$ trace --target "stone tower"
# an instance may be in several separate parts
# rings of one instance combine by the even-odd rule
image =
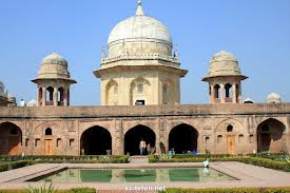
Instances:
[[[53,53],[43,59],[38,75],[36,79],[32,80],[32,82],[36,83],[38,88],[37,101],[38,106],[70,106],[70,86],[76,83],[76,80],[71,79],[70,74],[68,70],[68,62],[61,56],[56,53]]]
[[[180,78],[185,76],[187,71],[180,68],[179,60],[176,54],[173,50],[172,41],[170,33],[166,26],[159,21],[151,17],[145,16],[141,1],[139,0],[135,15],[124,20],[117,24],[113,29],[108,39],[108,49],[101,60],[101,67],[94,72],[97,78],[101,78],[101,105],[158,105],[167,104],[171,105],[180,103]]]
[[[241,72],[238,61],[234,55],[228,52],[224,51],[220,51],[219,53],[215,54],[212,58],[210,62],[210,66],[209,71],[207,75],[203,80],[209,83],[209,90],[210,102],[211,104],[226,103],[240,103],[241,89],[241,81],[249,78],[241,74]]]

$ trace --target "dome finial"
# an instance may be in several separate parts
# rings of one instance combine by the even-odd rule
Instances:
[[[142,4],[142,0],[137,0],[137,6],[136,15],[139,16],[143,16],[144,14],[144,12]]]

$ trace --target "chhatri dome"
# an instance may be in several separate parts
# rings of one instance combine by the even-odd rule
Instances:
[[[70,73],[68,69],[68,63],[66,59],[57,53],[54,52],[44,58],[41,63],[37,78],[31,81],[37,84],[38,89],[37,100],[37,106],[70,106],[70,88],[71,84],[75,84],[77,82],[71,78]]]
[[[267,96],[267,103],[272,104],[278,104],[282,102],[281,96],[278,94],[273,92],[271,93]]]
[[[70,74],[68,70],[68,64],[67,60],[57,53],[54,52],[44,58],[43,59],[41,63],[40,69],[38,73],[37,79],[33,80],[36,81],[40,79],[60,79],[71,80],[72,82],[76,82],[75,81],[70,79]]]
[[[240,103],[241,101],[240,99],[242,94],[241,91],[241,81],[247,79],[247,76],[242,75],[239,64],[238,59],[232,54],[223,50],[213,55],[215,56],[211,58],[209,66],[209,70],[207,74],[202,80],[209,83],[209,87],[210,101],[212,104],[221,103]]]
[[[205,79],[216,77],[225,76],[239,76],[243,78],[244,79],[246,79],[246,77],[242,75],[240,68],[239,63],[237,59],[233,54],[223,50],[214,55],[211,60],[210,63],[209,71]]]

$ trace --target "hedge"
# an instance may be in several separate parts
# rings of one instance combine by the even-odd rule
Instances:
[[[160,193],[290,193],[290,188],[233,188],[231,189],[169,189],[165,191],[161,191]]]
[[[105,156],[99,155],[101,156],[23,156],[25,157],[19,156],[0,156],[0,161],[9,161],[28,160],[40,162],[59,163],[128,163],[129,157],[129,156]]]
[[[8,170],[15,169],[38,163],[128,163],[129,161],[129,156],[27,156],[23,157],[19,156],[0,156],[0,172],[6,171]]]
[[[75,189],[67,190],[57,190],[56,193],[96,193],[96,190],[91,188],[73,188]],[[0,193],[27,193],[30,191],[28,190],[0,190]]]
[[[21,160],[17,161],[7,162],[1,164],[0,162],[0,172],[6,171],[8,170],[15,169],[23,167],[30,165],[34,164],[33,163],[32,161],[26,160]]]

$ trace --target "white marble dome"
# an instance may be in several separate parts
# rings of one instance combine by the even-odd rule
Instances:
[[[151,17],[147,16],[144,15],[144,13],[141,1],[138,1],[137,11],[135,16],[129,18],[122,21],[115,26],[111,32],[108,39],[108,44],[109,44],[120,41],[141,40],[139,39],[149,40],[153,40],[164,41],[170,43],[172,42],[171,36],[169,31],[167,27],[159,21]]]
[[[247,78],[243,76],[240,69],[239,63],[237,59],[233,54],[223,50],[214,55],[211,60],[210,62],[210,66],[209,71],[206,77],[207,78],[223,76],[240,76],[245,78]]]
[[[272,104],[278,104],[282,102],[281,96],[278,94],[273,92],[271,93],[267,96],[267,103]]]

